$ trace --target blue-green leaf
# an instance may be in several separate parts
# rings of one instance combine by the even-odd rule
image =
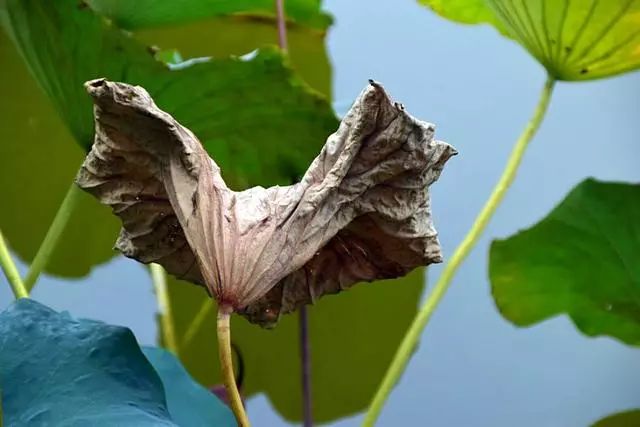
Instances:
[[[167,409],[162,382],[153,368],[144,356],[130,330],[123,327],[108,325],[98,321],[72,319],[67,312],[59,313],[30,299],[20,299],[0,314],[0,379],[4,420],[7,426],[137,426],[175,426]]]
[[[183,427],[199,427],[203,426],[232,427],[237,425],[230,409],[211,392],[195,382],[176,357],[169,352],[160,348],[152,347],[142,347],[143,352],[158,373],[164,385],[168,408],[174,422]]]

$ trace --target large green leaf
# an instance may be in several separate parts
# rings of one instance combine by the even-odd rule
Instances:
[[[32,72],[70,128],[75,139],[86,149],[91,143],[93,132],[91,103],[82,86],[83,81],[100,76],[145,86],[160,105],[197,134],[225,172],[225,177],[236,187],[263,184],[286,183],[303,172],[337,122],[326,101],[294,76],[281,55],[273,50],[264,50],[251,59],[195,60],[173,70],[155,60],[145,47],[73,0],[50,2],[42,0],[8,0],[2,4],[3,25],[15,42]],[[70,138],[23,77],[24,69],[12,58],[13,52],[3,39],[0,46],[7,61],[3,68],[8,75],[14,73],[15,79],[1,79],[9,98],[21,101],[2,104],[1,132],[7,136],[1,147],[0,174],[4,175],[3,200],[21,208],[3,210],[0,214],[0,223],[14,249],[23,259],[31,260],[83,156],[82,151],[62,142]],[[92,266],[109,258],[117,228],[116,221],[85,195],[61,244],[47,270],[57,274],[75,276],[85,274]]]
[[[490,23],[525,47],[554,77],[560,80],[587,80],[605,77],[640,68],[640,0],[457,0],[453,1],[433,0],[419,0],[450,19],[467,23]]]
[[[190,61],[172,69],[155,60],[145,47],[137,43],[86,8],[79,8],[75,0],[52,2],[41,0],[6,0],[11,31],[35,76],[69,124],[78,141],[87,148],[92,143],[93,127],[91,103],[82,85],[87,80],[98,77],[140,85],[146,88],[158,105],[195,133],[228,176],[241,186],[290,182],[291,176],[303,173],[328,134],[337,127],[337,121],[325,99],[312,92],[285,64],[282,55],[274,50],[262,50],[250,59],[234,58]],[[284,135],[295,135],[295,144]]]
[[[623,412],[612,415],[598,421],[591,427],[629,427],[640,426],[640,410],[632,410]]]
[[[0,62],[3,76],[0,80],[0,92],[4,100],[0,104],[0,189],[0,199],[3,207],[0,211],[0,227],[13,249],[23,260],[31,260],[35,254],[84,157],[84,150],[75,143],[47,99],[34,83],[19,56],[5,35],[0,30]],[[54,274],[73,277],[87,274],[92,266],[105,261],[113,256],[112,246],[120,226],[118,220],[89,195],[82,193],[70,220],[71,226],[66,230],[48,265],[48,271]]]
[[[227,427],[235,427],[236,423],[233,414],[225,404],[212,393],[193,380],[174,355],[163,349],[154,347],[143,347],[142,351],[160,377],[164,386],[168,410],[174,422],[182,427],[200,427],[204,426]]]
[[[179,1],[171,0],[86,0],[91,7],[112,19],[120,26],[124,28],[135,28],[177,24],[215,16],[239,14],[244,16],[263,17],[275,17],[275,2],[271,0],[183,0]],[[331,22],[330,16],[321,11],[320,0],[288,0],[284,2],[286,15],[289,20],[305,26],[317,28],[321,30],[326,29]]]
[[[536,225],[505,240],[493,241],[490,252],[490,276],[495,302],[504,317],[519,326],[528,326],[560,313],[567,313],[581,331],[590,336],[609,335],[631,345],[640,345],[640,239],[640,185],[599,182],[589,179],[577,186],[549,215]]]
[[[405,332],[414,317],[423,287],[424,270],[418,269],[405,278],[368,284],[360,284],[337,296],[327,296],[308,309],[309,329],[312,354],[312,387],[315,422],[327,422],[360,411],[368,405],[376,388]],[[246,397],[261,392],[266,393],[274,407],[282,416],[291,421],[300,421],[302,417],[299,335],[299,318],[296,314],[283,317],[274,330],[261,329],[236,316],[232,319],[232,341],[237,344],[244,360],[245,374],[242,392]],[[184,282],[171,280],[169,291],[180,358],[192,375],[203,384],[211,386],[220,382],[215,335],[215,308],[203,289]]]
[[[504,30],[501,23],[487,3],[487,0],[418,0],[420,4],[427,6],[440,15],[451,20],[463,23],[470,24],[488,23],[494,26],[503,32]]]
[[[178,50],[183,57],[196,57],[211,56],[215,58],[222,58],[234,55],[240,55],[253,50],[257,47],[268,45],[278,45],[277,25],[274,19],[252,19],[240,17],[218,17],[179,26],[145,30],[136,32],[134,37],[147,45],[155,45]],[[296,72],[312,87],[327,97],[331,98],[331,70],[325,44],[325,34],[306,27],[294,26],[287,30],[288,50],[291,63]]]
[[[0,314],[0,382],[2,386],[2,401],[4,420],[9,426],[83,426],[175,426],[167,409],[162,382],[139,348],[135,338],[129,329],[89,320],[74,320],[66,313],[59,313],[30,299],[20,299]]]

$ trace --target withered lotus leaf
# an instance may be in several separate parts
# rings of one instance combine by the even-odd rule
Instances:
[[[448,144],[434,140],[434,126],[409,116],[402,105],[392,102],[380,84],[370,81],[299,183],[290,186],[256,187],[240,192],[230,190],[221,176],[219,167],[209,156],[195,135],[157,107],[147,92],[140,87],[98,79],[85,83],[95,105],[95,142],[77,177],[78,185],[112,208],[124,225],[115,245],[124,255],[145,263],[156,262],[179,278],[203,285],[217,301],[263,326],[273,326],[281,314],[291,312],[323,295],[340,292],[358,282],[403,276],[416,267],[443,261],[431,215],[428,187],[437,180],[446,161],[457,152]]]

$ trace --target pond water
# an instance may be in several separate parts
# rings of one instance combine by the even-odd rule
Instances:
[[[381,416],[379,425],[570,427],[581,427],[611,413],[640,406],[640,352],[609,338],[590,339],[580,334],[567,317],[553,318],[529,329],[517,329],[500,317],[491,298],[487,275],[487,250],[491,239],[507,236],[536,222],[563,198],[570,189],[587,176],[614,181],[640,181],[640,73],[590,83],[558,85],[546,120],[527,154],[516,181],[485,234],[457,276],[452,287],[422,337],[420,347]],[[454,145],[461,154],[451,160],[432,193],[433,210],[445,255],[450,254],[467,230],[498,177],[514,141],[532,111],[545,78],[543,70],[517,45],[501,37],[490,27],[456,25],[438,17],[413,1],[331,0],[324,5],[336,18],[327,40],[334,74],[333,90],[336,107],[343,112],[371,77],[377,80],[414,115],[436,124],[438,137]],[[142,344],[156,343],[155,301],[147,274],[139,264],[120,258],[96,269],[84,280],[69,282],[46,276],[41,280],[32,297],[80,317],[91,317],[131,327]],[[248,401],[249,416],[260,426],[287,426],[262,395]],[[8,305],[12,299],[4,277],[0,277],[0,309]],[[361,414],[331,424],[342,427],[360,425]],[[433,283],[442,269],[438,266],[429,270],[429,282]]]

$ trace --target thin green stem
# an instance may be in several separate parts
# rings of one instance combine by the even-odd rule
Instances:
[[[46,268],[47,264],[61,237],[69,221],[72,212],[77,204],[81,191],[75,183],[72,183],[63,200],[36,254],[24,280],[24,284],[28,291],[32,290],[42,271]]]
[[[16,299],[23,298],[27,298],[29,294],[20,277],[20,275],[10,253],[1,231],[0,232],[0,266],[4,272],[11,287]]]
[[[177,355],[179,351],[177,344],[171,307],[169,301],[166,272],[162,266],[153,262],[149,267],[150,269],[158,306],[164,345],[170,351]]]
[[[392,389],[397,382],[408,363],[422,332],[439,303],[445,294],[457,270],[479,239],[513,181],[526,149],[542,122],[548,107],[555,83],[552,77],[548,76],[536,108],[532,117],[517,141],[512,151],[505,169],[487,201],[464,239],[457,248],[453,255],[445,266],[441,275],[433,290],[416,316],[397,351],[374,397],[363,422],[363,426],[370,427],[374,425]]]
[[[239,427],[250,427],[250,423],[246,413],[244,407],[236,382],[233,367],[230,332],[230,317],[232,313],[231,307],[222,305],[218,307],[217,331],[219,354],[223,382],[225,386],[230,406]]]
[[[180,349],[183,349],[189,346],[192,342],[197,333],[200,329],[209,313],[214,309],[214,305],[209,298],[208,298],[203,301],[200,308],[189,325],[179,346]]]

